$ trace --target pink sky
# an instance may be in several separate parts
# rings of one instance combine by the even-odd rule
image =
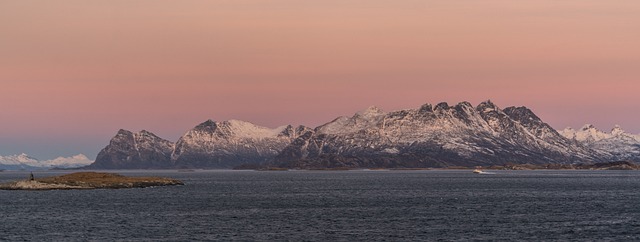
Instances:
[[[592,123],[606,131],[616,123],[634,134],[640,132],[640,1],[540,0],[431,1],[333,0],[312,1],[284,0],[165,1],[161,0],[48,1],[8,0],[0,3],[0,156],[24,152],[43,158],[84,153],[93,158],[119,128],[134,130],[146,129],[173,141],[190,128],[207,119],[221,120],[239,119],[270,127],[291,123],[316,126],[341,115],[349,115],[373,104],[388,111],[415,107],[427,103],[471,101],[474,105],[489,98],[500,106],[528,106],[556,129]]]

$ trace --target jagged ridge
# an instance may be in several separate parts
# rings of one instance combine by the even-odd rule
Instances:
[[[272,129],[265,128],[246,122],[234,120],[219,122],[207,120],[187,132],[175,143],[162,139],[147,131],[135,133],[125,130],[120,130],[107,146],[98,155],[95,162],[87,168],[94,169],[119,169],[182,168],[231,168],[244,164],[257,164],[268,161],[277,155],[281,150],[302,133],[310,129],[304,126],[294,127],[290,125]]]
[[[574,142],[583,144],[597,152],[602,156],[615,161],[629,160],[633,161],[640,162],[640,135],[635,135],[625,132],[621,127],[617,125],[608,133],[598,130],[594,125],[587,124],[577,131],[571,128],[566,128],[560,132],[562,135]]]
[[[306,168],[335,167],[434,167],[484,165],[511,163],[530,163],[535,164],[556,163],[592,162],[599,161],[598,157],[592,155],[589,149],[571,142],[541,120],[530,110],[524,107],[512,107],[502,110],[490,101],[486,101],[474,108],[469,102],[463,102],[451,107],[446,103],[440,103],[433,107],[427,104],[416,110],[404,110],[386,113],[376,108],[370,108],[351,117],[341,117],[301,136],[276,157],[272,164],[276,166]]]
[[[638,141],[639,137],[621,135],[621,131],[614,131],[608,136],[597,133],[591,136],[565,130],[560,133],[544,122],[527,107],[508,107],[503,110],[490,101],[485,101],[475,107],[466,101],[450,107],[447,103],[426,104],[417,109],[401,110],[387,113],[377,107],[370,107],[350,117],[340,117],[314,129],[302,126],[294,127],[290,125],[272,129],[237,120],[218,122],[207,120],[185,133],[175,144],[145,131],[134,133],[122,129],[101,152],[90,168],[102,169],[163,168],[232,168],[240,165],[255,164],[292,168],[324,168],[339,167],[362,168],[393,167],[434,167],[518,164],[562,164],[593,163],[628,158],[638,159],[640,152],[622,155],[601,149],[603,140],[614,143],[631,138]],[[636,141],[632,147],[640,150]]]
[[[239,165],[246,164],[257,164],[265,162],[273,158],[283,149],[302,133],[309,129],[303,126],[295,128],[290,125],[272,129],[258,126],[247,122],[235,120],[220,122],[216,122],[209,120],[189,131],[179,139],[171,156],[174,166],[184,168],[232,168]]]

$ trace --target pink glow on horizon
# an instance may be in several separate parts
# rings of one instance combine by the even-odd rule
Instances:
[[[221,120],[240,119],[271,127],[292,123],[316,126],[342,115],[349,115],[375,104],[388,111],[418,107],[425,103],[470,101],[474,105],[489,98],[500,106],[528,106],[555,128],[580,127],[585,123],[592,123],[602,130],[608,130],[616,123],[632,133],[640,133],[640,47],[640,14],[640,1],[512,1],[500,0],[478,1],[340,1],[248,0],[226,1],[118,1],[47,1],[22,0],[0,2],[0,146],[0,154],[16,153],[19,148],[30,154],[29,144],[61,140],[71,148],[37,148],[43,156],[72,155],[78,153],[95,154],[118,129],[148,130],[173,141],[189,128],[207,119]]]

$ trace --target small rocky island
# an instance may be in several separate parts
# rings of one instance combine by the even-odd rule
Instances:
[[[184,185],[182,181],[170,178],[152,177],[128,177],[117,174],[111,173],[85,172],[79,172],[70,174],[52,177],[34,179],[32,174],[29,179],[2,184],[0,184],[0,190],[60,190],[83,189],[110,189],[133,188],[140,188],[158,186]]]

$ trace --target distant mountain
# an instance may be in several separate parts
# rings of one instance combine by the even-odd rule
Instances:
[[[246,164],[255,164],[265,162],[273,158],[296,138],[302,133],[310,129],[303,126],[295,128],[291,126],[283,126],[275,129],[271,129],[255,125],[248,122],[233,120],[221,122],[216,122],[208,120],[189,131],[179,139],[171,156],[174,166],[185,168],[232,168],[239,165]]]
[[[158,137],[150,132],[146,131],[135,133],[121,129],[107,146],[98,155],[94,164],[90,165],[88,169],[152,169],[175,168],[232,168],[236,166],[247,164],[260,164],[273,158],[285,147],[302,133],[310,129],[303,126],[295,127],[289,125],[273,129],[266,128],[242,121],[234,120],[219,122],[208,120],[198,125],[184,134],[175,144],[171,142]]]
[[[425,104],[419,108],[388,112],[375,107],[370,107],[350,117],[340,117],[313,129],[302,126],[295,127],[290,125],[272,129],[259,126],[248,122],[233,120],[218,122],[207,120],[188,131],[175,143],[158,137],[148,131],[132,132],[121,129],[107,146],[99,154],[95,162],[89,168],[100,169],[201,168],[231,168],[239,166],[250,167],[257,165],[291,168],[401,168],[423,167],[482,166],[513,164],[587,164],[625,160],[640,160],[638,136],[627,134],[618,128],[607,134],[587,127],[580,131],[564,130],[559,133],[526,107],[510,107],[501,109],[489,100],[474,107],[466,101],[450,107],[447,103]]]
[[[174,166],[171,160],[171,155],[175,145],[171,142],[161,138],[150,132],[143,130],[136,133],[121,129],[111,140],[109,145],[99,152],[95,162],[88,167],[90,169],[155,169],[170,168]]]
[[[439,167],[489,165],[512,163],[526,163],[535,164],[556,163],[597,162],[601,159],[584,146],[570,141],[541,120],[530,110],[524,107],[510,107],[503,110],[488,100],[474,108],[469,102],[463,102],[451,107],[446,103],[440,103],[434,107],[427,104],[418,109],[403,110],[387,113],[375,107],[371,107],[350,117],[340,117],[305,134],[283,150],[271,163],[276,166],[299,168],[346,167],[357,168],[396,167]]]
[[[18,155],[0,156],[0,169],[11,170],[33,170],[40,169],[63,168],[74,168],[86,166],[94,162],[82,154],[77,155],[70,157],[60,157],[50,160],[44,160],[42,161],[23,153],[23,154]]]
[[[559,132],[567,138],[584,145],[602,154],[603,157],[607,157],[607,159],[616,161],[629,160],[640,162],[640,135],[636,135],[625,132],[621,127],[616,125],[610,132],[604,132],[599,130],[595,127],[593,125],[587,124],[579,130],[575,130],[571,128],[567,128]]]

